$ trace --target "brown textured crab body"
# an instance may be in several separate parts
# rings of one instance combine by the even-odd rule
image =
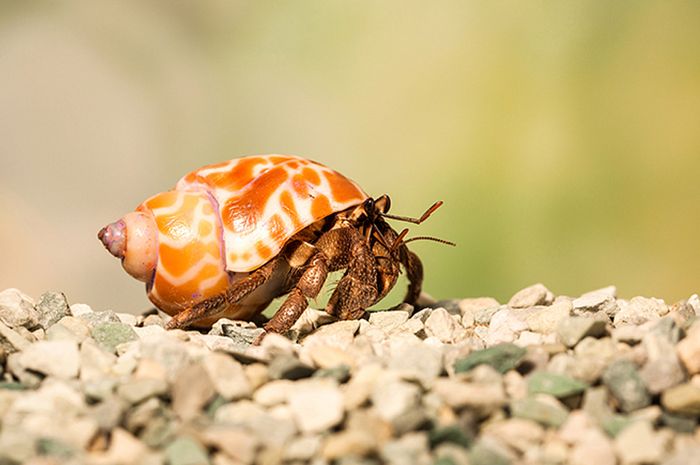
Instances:
[[[139,205],[135,211],[102,229],[98,235],[110,252],[121,259],[126,272],[147,283],[148,298],[160,309],[173,316],[170,327],[208,326],[217,318],[250,319],[264,309],[274,297],[290,294],[266,329],[278,332],[287,330],[306,307],[308,299],[317,295],[329,271],[347,269],[328,303],[327,311],[342,318],[357,318],[371,305],[383,297],[396,281],[401,263],[406,268],[411,282],[406,300],[413,303],[420,292],[422,268],[417,257],[409,251],[399,236],[381,217],[390,207],[386,195],[374,201],[355,183],[337,172],[315,162],[295,156],[267,155],[241,158],[197,169],[180,179],[173,190],[157,194]]]

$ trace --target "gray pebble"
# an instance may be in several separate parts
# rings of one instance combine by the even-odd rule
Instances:
[[[292,355],[281,355],[272,359],[269,365],[269,374],[271,379],[285,379],[296,380],[312,376],[314,372],[314,368],[302,362],[296,357]]]
[[[494,314],[504,307],[502,306],[497,306],[493,307],[489,307],[475,310],[474,316],[474,320],[475,324],[480,325],[489,325],[491,319]]]
[[[108,323],[121,323],[119,317],[112,311],[105,311],[95,312],[86,306],[88,311],[83,311],[82,306],[79,315],[73,310],[75,306],[81,304],[75,304],[71,307],[72,315],[81,318],[89,325],[91,329],[101,324]]]
[[[671,317],[665,317],[653,325],[644,335],[642,339],[643,346],[646,352],[647,360],[639,374],[652,394],[657,394],[684,381],[686,376],[677,355],[682,352],[681,344],[675,347],[680,338],[680,329]]]
[[[619,360],[612,363],[606,370],[603,376],[603,381],[618,402],[622,411],[629,412],[648,406],[651,402],[651,398],[644,383],[639,375],[637,366],[633,363],[627,360]]]
[[[700,305],[697,295],[668,308],[662,300],[637,297],[628,301],[617,299],[615,288],[600,289],[575,298],[555,296],[540,284],[516,293],[507,307],[490,298],[442,300],[417,312],[408,304],[370,314],[369,320],[337,321],[321,310],[308,308],[287,335],[269,335],[259,347],[250,345],[263,331],[253,323],[219,319],[208,335],[197,331],[165,330],[161,316],[95,311],[85,304],[68,305],[62,293],[45,293],[35,308],[30,298],[10,290],[0,294],[15,300],[0,322],[0,462],[129,463],[148,465],[207,463],[214,465],[269,463],[328,465],[373,465],[383,463],[455,465],[537,463],[582,465],[593,461],[601,465],[653,463],[672,465],[692,462],[700,409],[699,366],[700,326],[695,321]]]
[[[36,309],[39,315],[39,324],[44,328],[48,328],[57,322],[62,318],[69,315],[69,307],[65,294],[58,292],[46,292],[41,296],[39,301],[36,306]]]
[[[137,334],[131,326],[118,322],[108,322],[96,324],[92,328],[91,335],[96,342],[103,348],[108,351],[115,352],[118,345],[139,339],[138,338]]]
[[[605,334],[606,326],[606,322],[589,317],[577,316],[573,316],[561,320],[557,327],[557,332],[562,343],[570,347],[575,346],[579,341],[588,336],[593,337],[600,337]]]

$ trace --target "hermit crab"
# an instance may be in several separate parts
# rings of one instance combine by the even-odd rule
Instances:
[[[435,238],[417,237],[406,240],[407,229],[398,234],[384,219],[394,219],[420,224],[443,203],[437,201],[419,219],[389,215],[390,201],[388,195],[371,198],[354,182],[322,164],[300,157],[284,155],[266,155],[245,157],[203,167],[183,176],[172,190],[157,194],[117,221],[101,229],[97,235],[109,252],[121,260],[123,268],[135,278],[146,283],[148,297],[156,307],[172,316],[168,328],[207,327],[222,316],[247,321],[257,316],[274,298],[287,295],[281,306],[264,327],[267,332],[286,333],[320,291],[330,271],[345,270],[327,304],[325,311],[341,319],[361,318],[367,309],[385,296],[397,281],[401,266],[405,269],[409,283],[404,302],[415,304],[421,291],[423,268],[420,260],[405,244],[411,240]]]

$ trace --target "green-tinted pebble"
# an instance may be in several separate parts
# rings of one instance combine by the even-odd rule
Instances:
[[[564,423],[568,416],[568,412],[562,405],[555,405],[539,400],[534,397],[529,397],[512,402],[510,407],[512,416],[522,418],[533,420],[545,426],[559,427]]]
[[[528,390],[530,394],[544,393],[559,398],[563,398],[582,393],[589,386],[585,383],[565,375],[555,373],[543,372],[536,372],[528,377]]]
[[[106,350],[112,352],[116,352],[116,347],[120,344],[138,339],[138,337],[134,330],[128,325],[120,323],[110,322],[97,324],[92,330],[92,336],[99,345]]]
[[[635,421],[623,415],[613,414],[601,420],[601,425],[602,429],[611,437],[615,437],[623,430]]]
[[[169,444],[165,450],[167,463],[170,465],[209,465],[209,463],[206,450],[199,443],[188,437],[179,437]]]
[[[510,343],[503,343],[492,347],[476,351],[471,353],[467,356],[455,362],[455,372],[458,373],[468,371],[479,365],[484,364],[491,366],[500,372],[504,373],[516,367],[519,362],[526,353],[526,349]]]
[[[456,425],[451,425],[449,426],[433,429],[429,434],[429,439],[430,443],[433,448],[442,443],[450,443],[462,446],[466,448],[472,444],[472,440],[468,436],[463,429]]]
[[[628,360],[619,360],[612,363],[606,370],[603,375],[603,382],[608,388],[610,392],[617,400],[622,411],[629,412],[648,406],[651,402],[651,397],[644,383],[639,374],[637,366],[632,362]]]
[[[26,390],[27,386],[23,385],[22,383],[16,382],[0,382],[0,389],[9,390]]]
[[[504,455],[478,442],[469,452],[469,461],[470,465],[510,465],[511,463],[510,459]]]

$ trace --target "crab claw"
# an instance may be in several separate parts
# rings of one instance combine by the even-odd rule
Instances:
[[[155,222],[152,216],[143,212],[133,212],[126,215],[121,219],[106,226],[99,231],[98,238],[112,255],[122,260],[122,266],[133,277],[144,282],[148,282],[152,279],[157,261],[157,232]]]

